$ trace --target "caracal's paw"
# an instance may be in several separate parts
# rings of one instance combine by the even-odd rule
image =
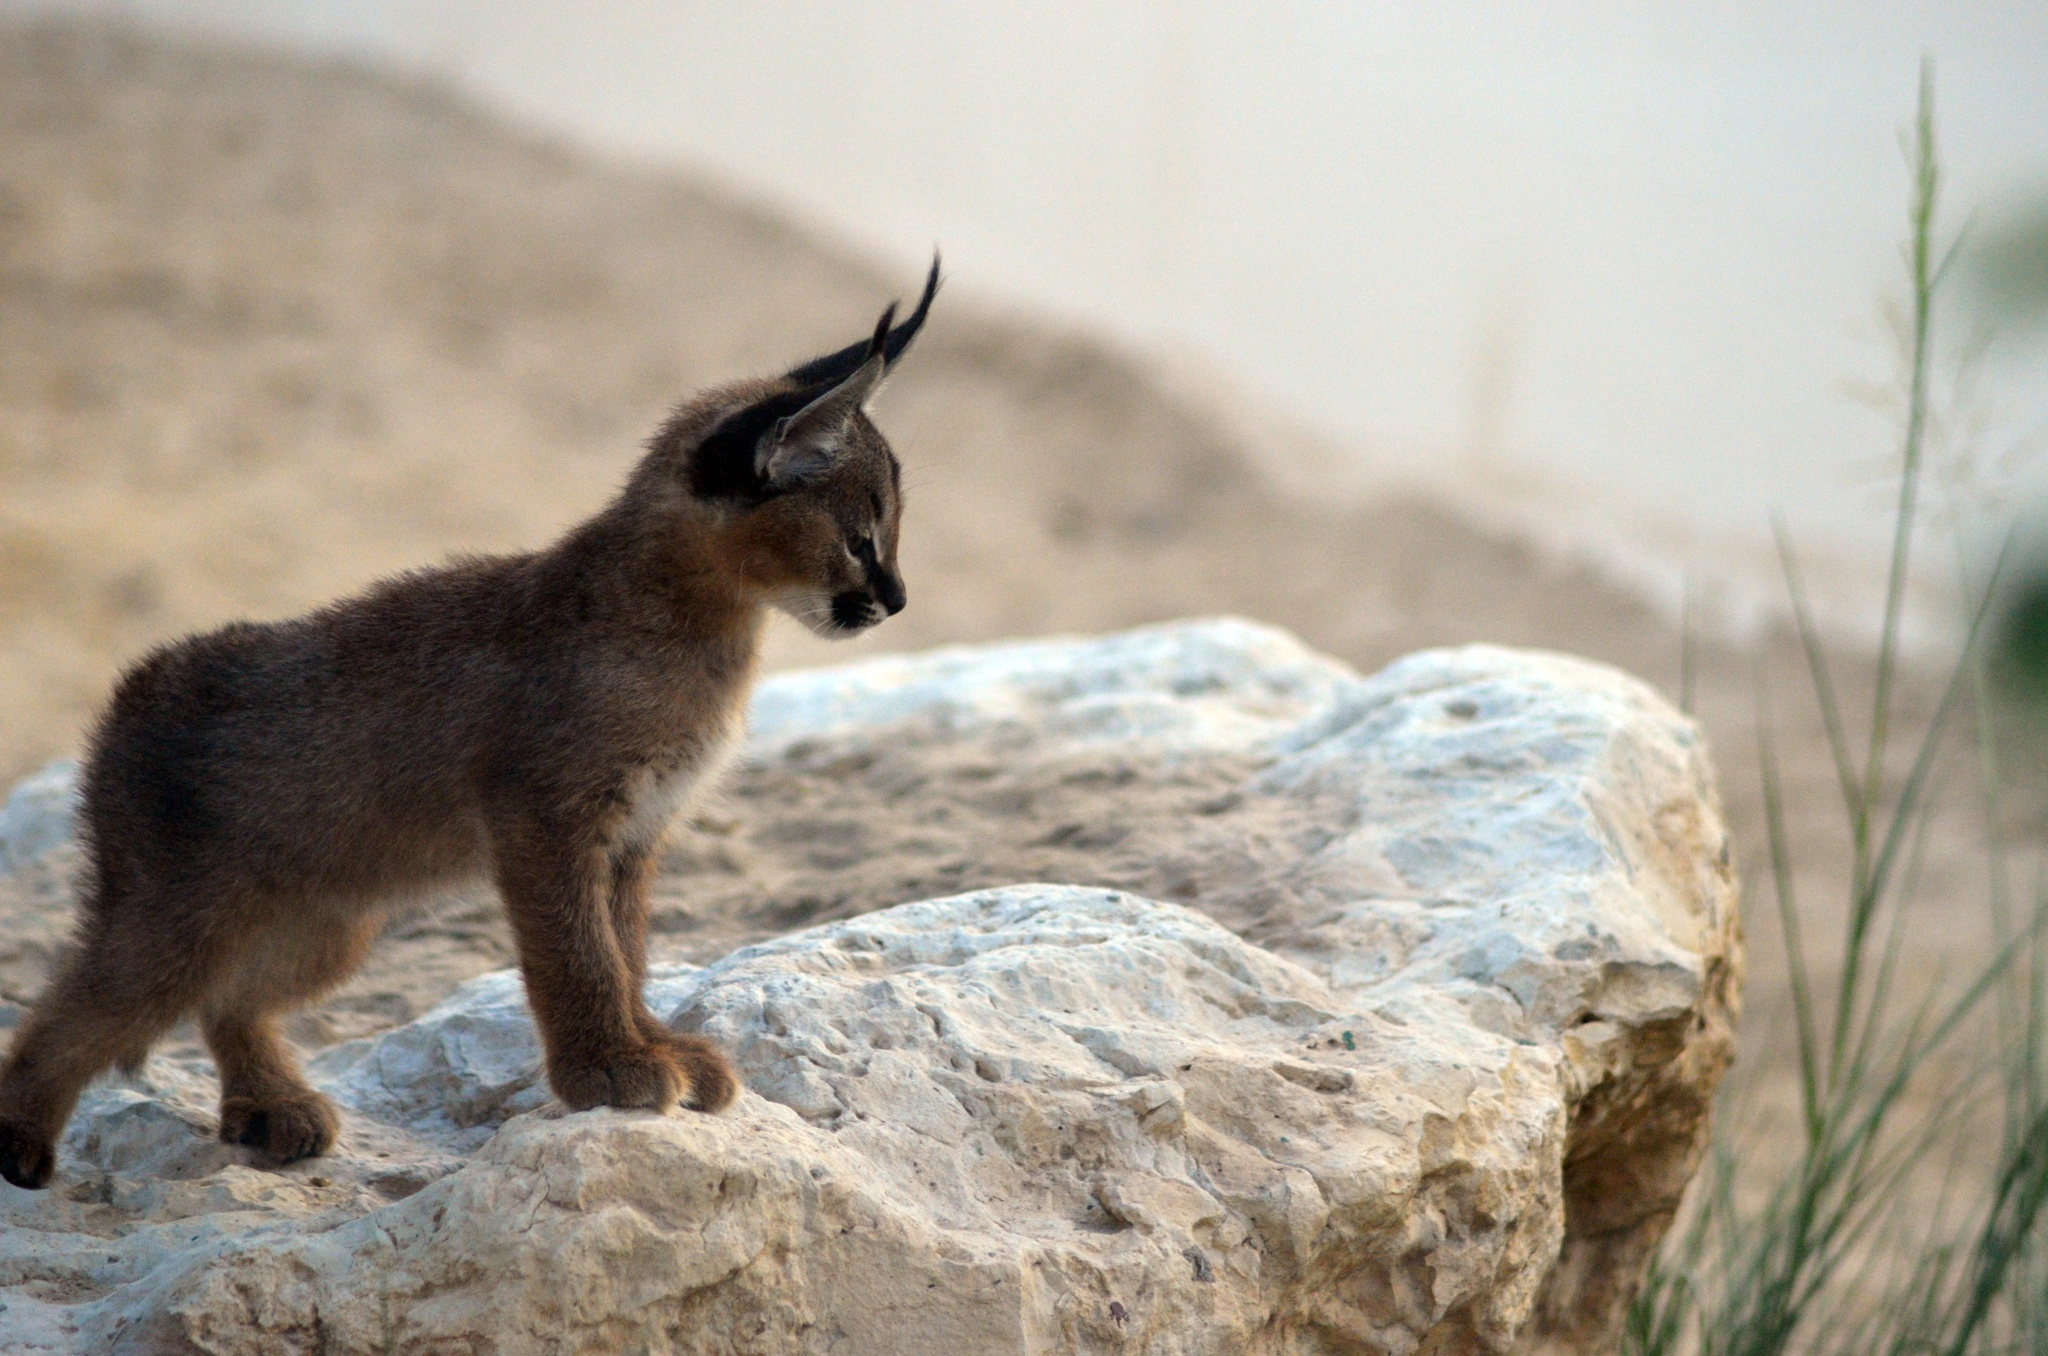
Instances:
[[[333,1146],[338,1130],[338,1118],[329,1101],[308,1089],[304,1093],[262,1100],[239,1096],[222,1099],[219,1138],[225,1142],[250,1147],[277,1166],[327,1153]]]
[[[687,1075],[664,1042],[652,1041],[637,1046],[623,1047],[573,1067],[550,1071],[550,1083],[559,1099],[578,1112],[600,1106],[666,1111],[674,1107],[689,1089]]]
[[[675,1032],[652,1014],[642,1010],[636,1019],[642,1036],[651,1043],[663,1048],[685,1078],[678,1100],[692,1110],[713,1113],[724,1110],[735,1100],[742,1085],[724,1055],[703,1036]]]
[[[687,1085],[681,1097],[683,1104],[694,1110],[705,1112],[721,1112],[736,1099],[741,1086],[736,1074],[723,1054],[705,1038],[696,1035],[675,1033],[664,1030],[658,1038],[684,1073]]]
[[[12,1120],[0,1119],[0,1176],[15,1186],[28,1189],[43,1189],[53,1177],[56,1159],[54,1142],[41,1131]]]

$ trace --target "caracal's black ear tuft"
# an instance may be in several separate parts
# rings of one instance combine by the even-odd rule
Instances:
[[[891,329],[895,306],[885,311],[873,337],[795,368],[788,373],[789,379],[803,386],[836,385],[848,378],[879,351],[886,366],[893,366],[921,329],[941,281],[940,258],[936,250],[918,306],[905,321]]]
[[[892,301],[882,312],[875,331],[868,344],[865,357],[871,358],[878,354],[884,354],[885,364],[887,360],[885,350],[890,328],[896,311],[896,303]]]

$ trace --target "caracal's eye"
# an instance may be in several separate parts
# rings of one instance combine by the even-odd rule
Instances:
[[[850,539],[847,545],[847,550],[852,557],[864,563],[873,551],[873,538],[871,534],[864,532]]]

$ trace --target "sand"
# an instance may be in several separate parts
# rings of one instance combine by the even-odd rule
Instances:
[[[916,287],[916,269],[886,270],[697,178],[623,167],[508,125],[444,89],[358,68],[202,47],[123,27],[0,27],[0,784],[69,752],[118,670],[153,643],[237,617],[285,616],[407,565],[540,544],[609,496],[667,406],[698,385],[781,367],[864,334],[881,304]],[[1360,498],[1326,492],[1313,449],[1264,443],[1184,375],[1170,379],[1110,343],[978,299],[972,258],[951,258],[954,283],[878,411],[908,469],[907,612],[863,639],[834,648],[778,623],[768,653],[776,667],[845,660],[867,652],[1229,612],[1278,623],[1366,671],[1416,648],[1474,640],[1557,648],[1613,663],[1678,693],[1683,645],[1674,621],[1584,559],[1482,526],[1447,499],[1412,490]],[[912,750],[885,767],[743,771],[713,816],[682,831],[665,860],[655,924],[661,952],[702,961],[739,942],[908,898],[1024,878],[1110,884],[1205,907],[1235,926],[1228,868],[1178,871],[1210,790],[1143,767],[1118,783],[1064,784],[1051,769],[921,765]],[[1691,664],[1694,708],[1714,741],[1748,895],[1753,962],[1742,1058],[1767,1107],[1788,1097],[1784,975],[1774,937],[1755,751],[1758,676],[1773,708],[1808,936],[1838,927],[1848,862],[1834,768],[1784,627],[1744,639],[1700,637]],[[357,980],[293,1027],[307,1045],[358,1035],[416,1015],[465,977],[513,959],[494,901],[484,894],[445,902],[395,929]],[[1965,755],[1945,759],[1955,806],[1927,836],[1910,977],[1982,951],[1981,855]],[[69,851],[0,886],[0,999],[27,1002],[62,936]],[[936,825],[892,810],[889,786],[941,783],[958,811]],[[1909,669],[1901,688],[1909,732],[1934,702],[1934,678]],[[1834,678],[1852,701],[1871,684],[1869,655],[1840,652]]]

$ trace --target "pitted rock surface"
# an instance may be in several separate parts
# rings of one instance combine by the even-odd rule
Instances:
[[[648,989],[656,1013],[729,1049],[749,1089],[729,1114],[567,1113],[549,1097],[516,971],[479,976],[412,1021],[321,1049],[308,1068],[346,1121],[335,1155],[272,1173],[212,1138],[212,1068],[189,1043],[91,1089],[66,1137],[54,1191],[0,1190],[0,1342],[9,1351],[1338,1352],[1589,1352],[1613,1349],[1623,1305],[1705,1144],[1710,1094],[1728,1058],[1738,952],[1735,893],[1709,765],[1694,726],[1634,679],[1575,659],[1481,647],[1420,654],[1364,679],[1263,627],[1226,621],[873,661],[765,681],[727,823],[687,829],[667,864],[672,936],[715,950],[714,913],[759,936],[779,893],[855,878],[819,912],[852,914],[694,964],[657,965]],[[956,870],[942,864],[946,824],[1028,825]],[[990,887],[882,908],[935,861],[937,878]]]

